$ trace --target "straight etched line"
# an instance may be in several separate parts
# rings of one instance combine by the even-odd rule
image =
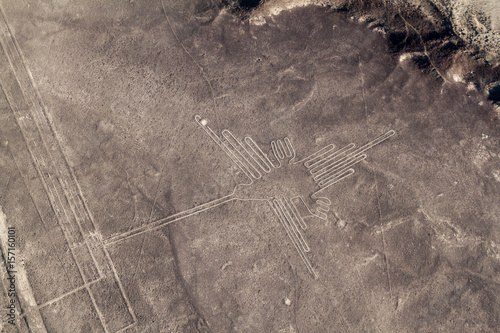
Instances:
[[[47,233],[49,232],[47,228],[46,223],[42,214],[40,211],[40,209],[34,199],[32,194],[30,192],[30,198],[32,203],[36,210],[41,222],[44,229]],[[25,186],[29,191],[29,187],[26,179],[26,175],[23,175],[20,168],[16,158],[15,158],[13,153],[12,153],[9,148],[10,155],[11,155],[16,166],[23,180]],[[71,280],[68,273],[65,268],[64,265],[61,265],[65,275],[69,281]],[[59,256],[58,252],[54,251],[59,261],[62,262],[62,260]],[[50,245],[52,250],[55,250],[54,244],[51,241]],[[68,242],[65,236],[65,240],[67,244]],[[63,231],[63,235],[64,237],[64,233]],[[70,247],[69,245],[68,243],[68,247]],[[83,282],[83,277],[82,280]]]
[[[214,109],[213,109],[218,129],[220,132],[220,124],[217,111],[218,107],[215,96],[214,90],[210,80],[207,76],[203,68],[194,58],[184,45],[179,38],[172,25],[166,10],[163,0],[160,0],[165,18],[173,35],[186,54],[187,54],[195,65],[199,68],[201,76],[206,82],[209,87],[214,105]]]
[[[285,156],[289,157],[291,156],[291,152],[287,152],[287,149],[285,149],[285,145],[284,145],[282,140],[280,139],[277,140],[277,145],[278,145],[280,152],[281,150],[282,157],[279,157],[283,159]]]
[[[304,237],[303,236],[294,220],[294,215],[289,203],[287,199],[286,198],[282,198],[281,203],[284,214],[288,221],[288,223],[299,241],[305,253],[310,251],[310,249]]]
[[[349,169],[344,173],[340,175],[336,178],[331,180],[327,183],[326,183],[317,191],[310,196],[313,197],[313,198],[324,190],[336,183],[346,178],[354,173],[356,171],[353,169]]]
[[[231,159],[249,179],[253,182],[253,179],[256,178],[256,177],[245,163],[241,161],[241,153],[232,149],[229,146],[227,141],[221,141],[221,147]],[[236,156],[239,155],[240,157]]]
[[[252,182],[253,180],[252,176],[248,173],[250,172],[245,169],[245,167],[242,163],[227,146],[212,130],[210,127],[203,123],[201,117],[197,115],[196,117],[195,115],[195,120],[203,129],[216,144],[225,152],[228,156]]]
[[[257,156],[264,165],[264,166],[257,160],[252,156],[252,157],[264,172],[269,173],[271,170],[271,164],[272,164],[268,157],[262,151],[252,138],[248,137],[245,137],[244,140],[245,142],[250,148],[253,152],[255,156]]]
[[[65,220],[62,216],[57,204],[57,200],[61,205],[62,211],[67,218],[68,216],[66,210],[49,172],[40,170],[40,166],[48,169],[48,166],[43,157],[43,154],[39,154],[37,150],[39,149],[36,140],[30,140],[26,135],[26,126],[29,126],[28,120],[33,120],[28,116],[22,116],[20,113],[11,101],[8,93],[4,90],[5,97],[10,105],[27,146],[36,168],[42,180],[45,189],[52,203],[54,210],[59,217],[60,227],[64,225],[70,229],[65,231],[65,236],[69,244],[74,242],[71,241],[72,238],[69,232],[75,228],[70,224],[60,222]],[[17,52],[17,47],[5,20],[5,16],[0,8],[2,19],[0,25],[3,29],[7,28],[7,34],[11,37],[10,40],[13,44]],[[9,48],[11,54],[15,56],[15,54],[7,38],[7,42],[2,38],[2,44],[6,52]],[[32,135],[38,135],[46,149],[46,145],[39,129],[35,121],[35,127],[37,127],[38,131],[27,131]],[[7,53],[4,53],[12,68],[18,67],[9,56]],[[21,82],[18,74],[14,72],[13,73],[22,92]],[[38,108],[36,104],[32,99],[32,104],[35,110]],[[49,180],[49,184],[43,179],[47,177]],[[82,278],[86,281],[85,274],[82,274]],[[35,111],[34,115],[39,116]],[[3,34],[5,36],[6,32],[4,30]],[[34,146],[30,149],[30,144]],[[22,59],[18,60],[22,63]],[[23,93],[27,93],[25,89]],[[54,166],[54,162],[52,159],[52,163]]]
[[[68,195],[69,194],[65,193],[66,197],[67,200],[74,217],[82,235],[83,241],[85,244],[88,250],[99,277],[103,277],[103,275],[91,249],[85,237],[85,233],[83,229],[79,220],[80,216],[76,210],[78,209],[79,205],[77,205],[71,191],[68,199]],[[61,184],[63,181],[67,188],[68,187],[66,181],[62,178],[58,178],[60,184],[63,189],[63,192],[65,187]],[[70,200],[73,200],[73,206],[70,202]]]
[[[97,312],[99,319],[100,322],[105,332],[106,333],[110,332],[105,321],[104,317],[102,313],[99,309],[95,300],[95,298],[92,293],[88,285],[85,286],[95,310]]]
[[[336,163],[325,167],[314,174],[313,175],[313,179],[318,182],[324,180],[324,179],[329,177],[332,173],[336,173],[339,170],[345,169],[346,167],[354,162],[360,157],[358,156],[354,156],[347,159],[340,163]],[[366,157],[366,155],[359,155],[362,156]]]
[[[315,160],[320,158],[331,151],[335,148],[335,144],[330,144],[315,152],[304,159],[298,162],[299,163],[303,162],[306,167],[309,168],[311,164],[315,163]]]
[[[112,269],[113,273],[126,304],[129,312],[131,315],[134,322],[137,322],[137,318],[133,309],[131,305],[131,303],[125,291],[122,283],[118,275],[117,271],[109,254],[106,247],[104,245],[103,248],[105,254]]]
[[[126,331],[124,330],[126,330],[136,325],[137,325],[138,322],[134,322],[122,328],[115,332],[116,333],[121,333]]]
[[[31,100],[32,112],[35,118],[33,122],[38,131],[42,144],[41,149],[45,148],[51,162],[54,171],[60,175],[59,180],[63,178],[65,174],[60,165],[56,163],[49,149],[46,141],[39,126],[43,124],[48,125],[48,130],[55,137],[55,134],[44,110],[39,94],[33,84],[33,79],[23,60],[23,56],[7,23],[4,12],[0,9],[2,20],[2,28],[5,26],[9,36],[6,41],[2,40],[4,46],[4,50],[10,50],[10,57],[8,52],[5,54],[9,62],[22,94],[24,91],[24,98],[28,97]],[[54,187],[55,193],[48,191],[49,187],[45,183],[44,187],[49,195],[52,199],[52,205],[59,219],[60,225],[63,229],[66,240],[69,242],[67,230],[64,230],[67,227],[74,230],[71,221],[73,221],[68,215],[65,205],[58,190],[50,176],[50,172],[47,172],[47,176],[52,186]],[[84,243],[96,269],[101,277],[101,273],[89,245],[84,236],[84,232],[80,222],[77,210],[72,204],[71,199],[74,200],[72,189],[67,186],[67,181],[64,185],[60,180],[59,184],[71,210],[81,236]],[[93,304],[105,331],[108,331],[101,312],[98,308],[93,296],[87,288]],[[73,258],[84,281],[88,281],[80,264],[76,258],[73,249],[71,249]],[[62,156],[63,164],[69,168],[69,165],[66,158],[62,152],[59,142],[55,139],[56,143],[54,146],[58,148],[58,152]],[[61,215],[56,203],[56,196],[67,219],[61,219]],[[39,160],[35,156],[34,152],[29,147],[30,141],[26,141],[32,157],[36,165]],[[44,183],[44,173],[40,173],[40,169],[38,165],[36,167]],[[27,74],[27,80],[18,75],[22,73]],[[41,159],[43,167],[50,169]],[[9,42],[9,41],[14,45],[15,53]],[[13,104],[10,102],[12,111],[14,111]],[[20,126],[21,132],[23,132],[23,126]],[[37,147],[35,141],[33,141],[34,147]],[[21,82],[25,83],[24,88]],[[62,223],[66,221],[69,223]]]
[[[386,249],[385,235],[382,223],[382,214],[379,197],[378,184],[373,167],[370,167],[374,182],[375,182],[375,192],[377,204],[378,213],[379,217],[379,222],[381,229],[384,260],[386,268],[387,279],[389,288],[389,296],[392,301],[392,291],[389,266]],[[359,56],[358,63],[361,76],[361,84],[366,120],[368,117],[368,111],[367,111],[365,95],[364,74],[361,68],[362,66],[361,59]],[[395,131],[391,130],[379,138],[386,136],[389,137],[395,134]],[[426,50],[424,45],[424,50],[427,56]],[[407,25],[406,20],[401,16]],[[372,142],[376,141],[378,138],[372,141]],[[396,301],[396,309],[398,305]]]
[[[259,180],[262,175],[259,170],[259,167],[261,167],[259,163],[242,143],[242,142],[235,137],[229,130],[225,130],[221,133],[228,142],[234,147],[234,149],[241,153],[242,156],[245,160],[258,175],[257,177],[253,177]]]
[[[339,163],[343,162],[343,161],[352,157],[356,157],[360,155],[366,151],[386,140],[395,134],[395,130],[390,130],[384,134],[374,139],[363,146],[357,149],[356,150],[340,159],[340,160],[336,161],[334,165],[336,165]]]
[[[341,164],[328,170],[323,174],[314,178],[315,182],[316,180],[320,186],[321,186],[345,171],[355,165],[366,159],[367,155],[361,155],[357,157],[349,160],[347,160]]]
[[[2,27],[10,36],[5,43],[10,52],[12,59],[6,54],[9,62],[12,68],[16,68],[18,72],[14,74],[24,95],[30,99],[32,107],[33,114],[36,120],[35,126],[42,142],[42,146],[40,149],[47,151],[50,158],[51,155],[47,143],[43,135],[39,125],[45,125],[46,131],[51,133],[48,137],[52,140],[51,147],[57,147],[56,154],[58,158],[62,161],[62,164],[55,163],[54,159],[51,158],[53,168],[60,177],[57,177],[59,181],[60,186],[74,217],[74,221],[70,217],[68,221],[75,222],[95,268],[99,276],[102,277],[102,272],[93,252],[84,236],[85,232],[82,226],[86,221],[90,221],[91,227],[90,232],[95,229],[95,224],[86,213],[80,187],[71,167],[61,149],[60,142],[58,141],[51,123],[46,113],[39,93],[33,83],[33,78],[25,63],[22,53],[14,37],[11,33],[7,23],[3,11],[2,14],[3,22]],[[74,228],[74,223],[65,223],[66,227],[74,233],[79,233]],[[64,199],[61,203],[64,215],[68,216]],[[54,187],[55,193],[51,195],[54,200],[57,196],[61,202],[60,194]],[[49,168],[43,159],[38,158],[39,161],[43,163],[44,167]],[[29,116],[20,118],[32,119]],[[31,142],[36,146],[36,141]],[[51,173],[46,173],[49,178]],[[46,190],[52,191],[47,186]],[[20,76],[17,74],[25,74]]]
[[[207,210],[229,202],[237,199],[233,197],[234,193],[233,193],[223,197],[206,203],[190,209],[178,213],[156,221],[150,224],[142,226],[120,234],[112,236],[108,238],[104,239],[104,243],[105,247],[113,244],[130,238],[144,233],[153,231],[172,223],[177,221],[202,212]]]
[[[294,203],[290,200],[292,211],[294,215],[298,221],[300,226],[303,230],[307,229],[307,225],[298,211],[297,208]]]
[[[250,155],[237,139],[227,130],[223,130],[222,135],[226,141],[223,142],[227,146],[226,142],[228,142],[231,146],[234,154],[239,156],[241,162],[249,172],[254,179],[260,179],[262,175],[258,170],[249,160],[245,155],[245,151],[250,157]],[[242,152],[237,148],[241,148]],[[228,149],[232,149],[229,146]]]
[[[278,140],[278,142],[274,141],[271,142],[271,145],[273,153],[278,160],[279,164],[281,165],[281,163],[279,161],[282,159],[284,159],[284,153],[281,149],[280,145],[278,144],[282,141]],[[282,143],[281,144],[282,146]]]
[[[289,163],[296,158],[296,153],[294,148],[289,138],[287,137],[284,138],[284,139],[287,151],[286,155],[287,157],[291,157],[291,159]]]
[[[58,218],[58,223],[62,230],[67,243],[68,243],[72,257],[76,264],[80,275],[83,281],[86,281],[85,275],[78,262],[75,255],[74,250],[73,244],[68,240],[68,230],[62,226],[60,221],[61,217]],[[42,184],[46,191],[49,197],[49,200],[55,200],[54,198],[50,199],[51,196],[53,196],[52,192],[48,188],[46,183],[43,179],[43,175],[39,168],[39,166],[37,163],[33,163],[38,173],[42,176],[41,179]],[[3,87],[0,86],[6,98],[8,103],[10,106],[12,111],[14,111],[14,108],[7,94],[3,91]],[[28,142],[16,116],[15,118],[17,123],[20,129],[21,134],[26,143]],[[33,155],[33,152],[27,144],[27,148],[33,161],[36,161],[36,159]],[[52,202],[52,206],[56,215],[60,215],[60,212]]]
[[[384,260],[386,267],[386,272],[389,290],[389,294],[391,301],[392,299],[392,288],[389,263],[387,256],[385,234],[383,227],[382,220],[382,213],[379,196],[378,185],[378,184],[374,170],[371,168],[372,173],[375,184],[375,192],[376,196],[377,206],[379,217],[379,222],[381,229],[382,240],[383,250]]]
[[[48,306],[68,296],[84,289],[100,281],[103,278],[99,278],[101,279],[98,279],[80,286],[55,298],[36,306],[40,309],[44,307]]]
[[[355,147],[355,144],[352,143],[336,151],[324,158],[310,165],[309,167],[311,174],[317,173],[319,169],[320,170],[326,165],[333,161],[337,158],[343,155],[344,155]]]
[[[102,250],[105,254],[106,259],[113,273],[115,279],[119,287],[120,292],[127,306],[127,309],[132,317],[133,321],[132,325],[135,324],[137,323],[137,318],[129,300],[128,296],[125,291],[122,283],[119,277],[115,266],[113,261],[108,252],[105,245],[103,244],[102,239],[100,234],[96,234],[98,235],[97,240]],[[93,217],[88,210],[88,216],[94,226]],[[86,211],[88,209],[86,205],[85,201],[82,200],[83,206]],[[123,331],[125,329],[122,329],[117,332]],[[79,191],[81,189],[78,187]],[[131,325],[127,326],[127,327],[131,326]]]
[[[298,252],[306,267],[310,274],[311,274],[317,279],[318,277],[316,273],[311,264],[294,239],[291,233],[291,232],[287,226],[282,215],[280,208],[277,202],[279,200],[275,199],[274,199],[272,203],[270,202],[271,206],[285,230],[292,243]]]

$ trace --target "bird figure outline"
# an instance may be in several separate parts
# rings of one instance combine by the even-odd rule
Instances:
[[[330,144],[302,159],[298,159],[292,142],[288,137],[271,141],[269,150],[267,154],[251,137],[244,137],[242,141],[225,128],[219,137],[208,125],[208,121],[196,114],[195,121],[232,161],[244,177],[245,181],[237,184],[229,195],[205,203],[111,237],[105,240],[107,245],[147,232],[155,230],[169,224],[235,200],[248,201],[263,201],[269,204],[309,272],[315,279],[319,276],[306,255],[310,249],[304,234],[307,227],[306,219],[315,219],[326,220],[332,202],[325,196],[325,191],[332,186],[355,173],[354,166],[367,158],[366,151],[385,141],[395,134],[395,130],[390,130],[358,148],[353,142],[337,150],[335,144]]]
[[[224,129],[219,137],[208,125],[208,121],[196,115],[195,120],[208,135],[226,154],[246,177],[248,181],[236,185],[230,197],[235,200],[262,200],[267,202],[275,213],[310,274],[314,277],[319,277],[305,254],[311,250],[303,234],[307,227],[305,219],[314,218],[325,220],[330,209],[331,202],[324,194],[326,189],[355,173],[354,166],[367,158],[366,151],[386,140],[396,133],[391,130],[377,137],[366,144],[356,149],[356,145],[351,143],[337,150],[333,143],[326,146],[303,159],[298,160],[293,144],[288,137],[272,141],[270,151],[266,154],[251,137],[244,137],[242,141],[237,138],[229,130]],[[316,188],[312,193],[300,195],[300,192],[312,188]]]

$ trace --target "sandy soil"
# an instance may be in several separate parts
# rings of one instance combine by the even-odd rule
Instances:
[[[495,332],[500,325],[500,159],[500,141],[496,109],[472,80],[493,78],[496,70],[490,64],[476,65],[487,54],[467,55],[465,41],[445,22],[402,14],[384,22],[382,7],[345,11],[319,6],[296,7],[272,14],[244,13],[215,1],[104,1],[0,1],[0,183],[1,229],[16,226],[17,252],[24,278],[18,279],[17,326],[2,323],[6,332]],[[336,151],[365,144],[388,132],[385,140],[341,163]],[[321,172],[335,178],[338,165],[344,178],[330,185]],[[8,281],[3,277],[0,301],[7,304]],[[482,69],[481,76],[469,77],[459,68]],[[4,265],[8,256],[4,234],[0,236]]]

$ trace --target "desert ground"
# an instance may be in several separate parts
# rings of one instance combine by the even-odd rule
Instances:
[[[345,7],[308,2],[298,6],[272,3],[196,0],[126,1],[0,0],[0,241],[2,257],[0,302],[5,314],[1,321],[2,332],[291,332],[497,332],[500,324],[500,148],[498,94],[500,75],[493,45],[462,36],[454,24],[441,24],[435,13],[425,18],[404,10],[382,21],[383,8]],[[490,35],[496,38],[495,15],[490,20]],[[9,317],[11,302],[15,305],[14,317]],[[15,294],[9,291],[13,274]]]

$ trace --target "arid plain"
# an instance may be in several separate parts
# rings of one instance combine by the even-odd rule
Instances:
[[[310,5],[251,20],[210,1],[92,1],[1,1],[0,26],[0,234],[4,263],[8,258],[8,226],[16,229],[16,325],[1,320],[5,332],[495,332],[500,325],[500,138],[494,108],[484,95],[468,84],[424,71],[409,57],[391,52],[384,36],[336,11]],[[9,304],[7,270],[2,271],[4,305]]]

